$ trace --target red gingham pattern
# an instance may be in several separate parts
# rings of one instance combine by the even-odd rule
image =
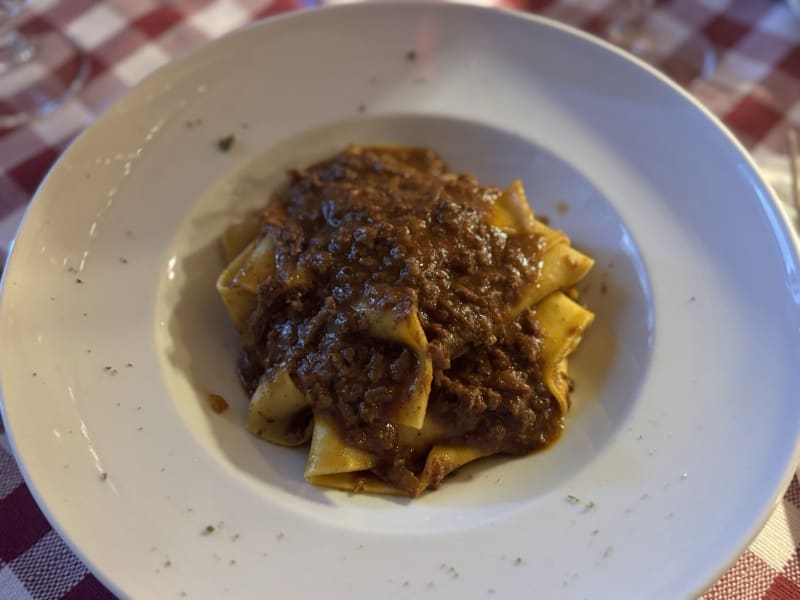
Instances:
[[[25,206],[43,176],[70,140],[113,100],[153,69],[217,36],[253,20],[282,11],[322,3],[311,0],[83,0],[35,0],[22,30],[62,29],[75,38],[90,58],[92,70],[88,83],[77,98],[50,117],[16,130],[0,131],[0,264]],[[779,0],[667,0],[656,3],[657,18],[672,25],[678,36],[660,58],[660,66],[679,76],[678,51],[696,36],[703,35],[711,42],[718,56],[717,70],[709,81],[681,82],[719,116],[755,155],[786,152],[786,133],[790,127],[800,128],[800,21],[793,18],[786,4]],[[105,599],[113,597],[69,550],[40,512],[0,436],[0,598],[17,600],[42,599]],[[800,485],[795,477],[765,528],[734,566],[702,597],[707,600],[784,600],[800,598]],[[600,35],[606,30],[609,17],[625,5],[625,0],[483,0],[489,4],[534,11]]]

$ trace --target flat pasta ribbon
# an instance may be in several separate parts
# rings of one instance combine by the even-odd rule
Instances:
[[[272,275],[275,269],[275,247],[273,237],[265,236],[259,239],[255,239],[247,244],[222,273],[217,280],[216,287],[231,320],[239,333],[243,333],[247,319],[256,307],[258,286]],[[231,248],[235,247],[232,242]]]
[[[246,419],[248,430],[254,435],[266,441],[285,446],[297,446],[307,443],[311,435],[312,422],[298,423],[298,417],[310,408],[309,404],[304,395],[293,382],[288,371],[283,369],[273,382],[264,377],[251,397]]]
[[[558,401],[564,415],[569,411],[569,379],[567,371],[567,357],[577,347],[585,331],[594,319],[594,314],[572,300],[563,292],[555,292],[537,304],[535,317],[543,334],[542,353],[544,382]]]
[[[313,484],[349,491],[359,490],[380,493],[398,493],[397,489],[384,483],[366,473],[377,464],[376,457],[360,449],[347,445],[333,422],[325,416],[317,415],[314,420],[313,433],[304,475],[306,480]]]
[[[403,344],[412,350],[417,361],[417,367],[414,379],[409,389],[409,395],[406,401],[398,403],[395,411],[390,417],[390,422],[395,425],[401,425],[421,430],[425,418],[433,374],[432,361],[427,348],[428,343],[419,318],[418,309],[414,306],[406,317],[399,317],[390,309],[382,309],[378,311],[372,311],[363,304],[356,306],[356,310],[365,314],[368,322],[369,333],[376,338]]]
[[[543,239],[541,249],[545,251],[555,245],[563,243],[569,244],[569,239],[563,231],[552,229],[535,218],[529,203],[521,181],[516,179],[512,184],[501,193],[493,203],[490,216],[490,223],[509,235],[532,234],[538,235]]]
[[[515,319],[525,310],[537,305],[546,297],[558,291],[571,289],[585,276],[595,263],[592,259],[564,243],[560,243],[553,246],[544,253],[542,260],[542,266],[538,276],[535,281],[529,283],[523,291],[519,300],[509,313],[510,319]]]

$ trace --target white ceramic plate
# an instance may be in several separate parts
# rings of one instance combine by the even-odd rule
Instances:
[[[6,273],[0,312],[3,413],[28,482],[50,519],[104,582],[122,595],[139,597],[242,598],[254,597],[455,598],[683,598],[702,592],[742,550],[769,513],[792,473],[800,416],[795,375],[800,356],[798,259],[774,200],[743,151],[705,111],[650,70],[584,35],[535,18],[456,5],[354,5],[290,16],[250,27],[158,72],[124,97],[73,144],[46,179],[26,217]],[[523,459],[479,465],[415,502],[319,490],[302,481],[305,453],[266,445],[247,434],[241,424],[246,400],[235,375],[236,341],[212,286],[222,263],[216,238],[247,207],[260,204],[287,169],[330,154],[348,142],[414,143],[436,147],[455,167],[502,186],[521,176],[536,208],[598,260],[584,294],[598,318],[572,364],[577,387],[566,433],[553,450]],[[221,393],[233,406],[223,417],[206,409],[206,393]],[[237,138],[230,152],[221,153],[214,141],[233,132]]]

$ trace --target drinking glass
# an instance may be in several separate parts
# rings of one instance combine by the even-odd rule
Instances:
[[[89,60],[73,40],[61,32],[51,29],[24,33],[15,27],[16,19],[28,5],[28,0],[0,0],[0,128],[16,127],[38,117],[50,114],[81,89],[89,74]]]

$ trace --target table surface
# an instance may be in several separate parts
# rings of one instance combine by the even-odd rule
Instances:
[[[92,71],[88,83],[77,98],[50,117],[10,131],[0,131],[0,265],[27,204],[45,173],[72,139],[115,99],[154,69],[216,37],[252,21],[285,11],[313,7],[314,0],[233,0],[42,0],[33,4],[21,26],[24,32],[55,28],[69,33],[90,57]],[[800,128],[800,20],[793,15],[787,2],[776,0],[671,0],[656,3],[653,16],[660,29],[670,32],[658,47],[660,67],[679,74],[681,53],[703,35],[713,46],[718,60],[713,76],[703,81],[680,81],[729,127],[755,156],[773,164],[787,149],[787,133],[790,127]],[[0,444],[0,597],[10,599],[113,598],[57,535],[37,507],[10,453]],[[800,599],[800,552],[800,502],[800,485],[795,477],[763,530],[730,570],[702,597],[708,599]],[[480,0],[484,4],[533,11],[602,36],[611,15],[619,14],[627,2],[606,0]]]

